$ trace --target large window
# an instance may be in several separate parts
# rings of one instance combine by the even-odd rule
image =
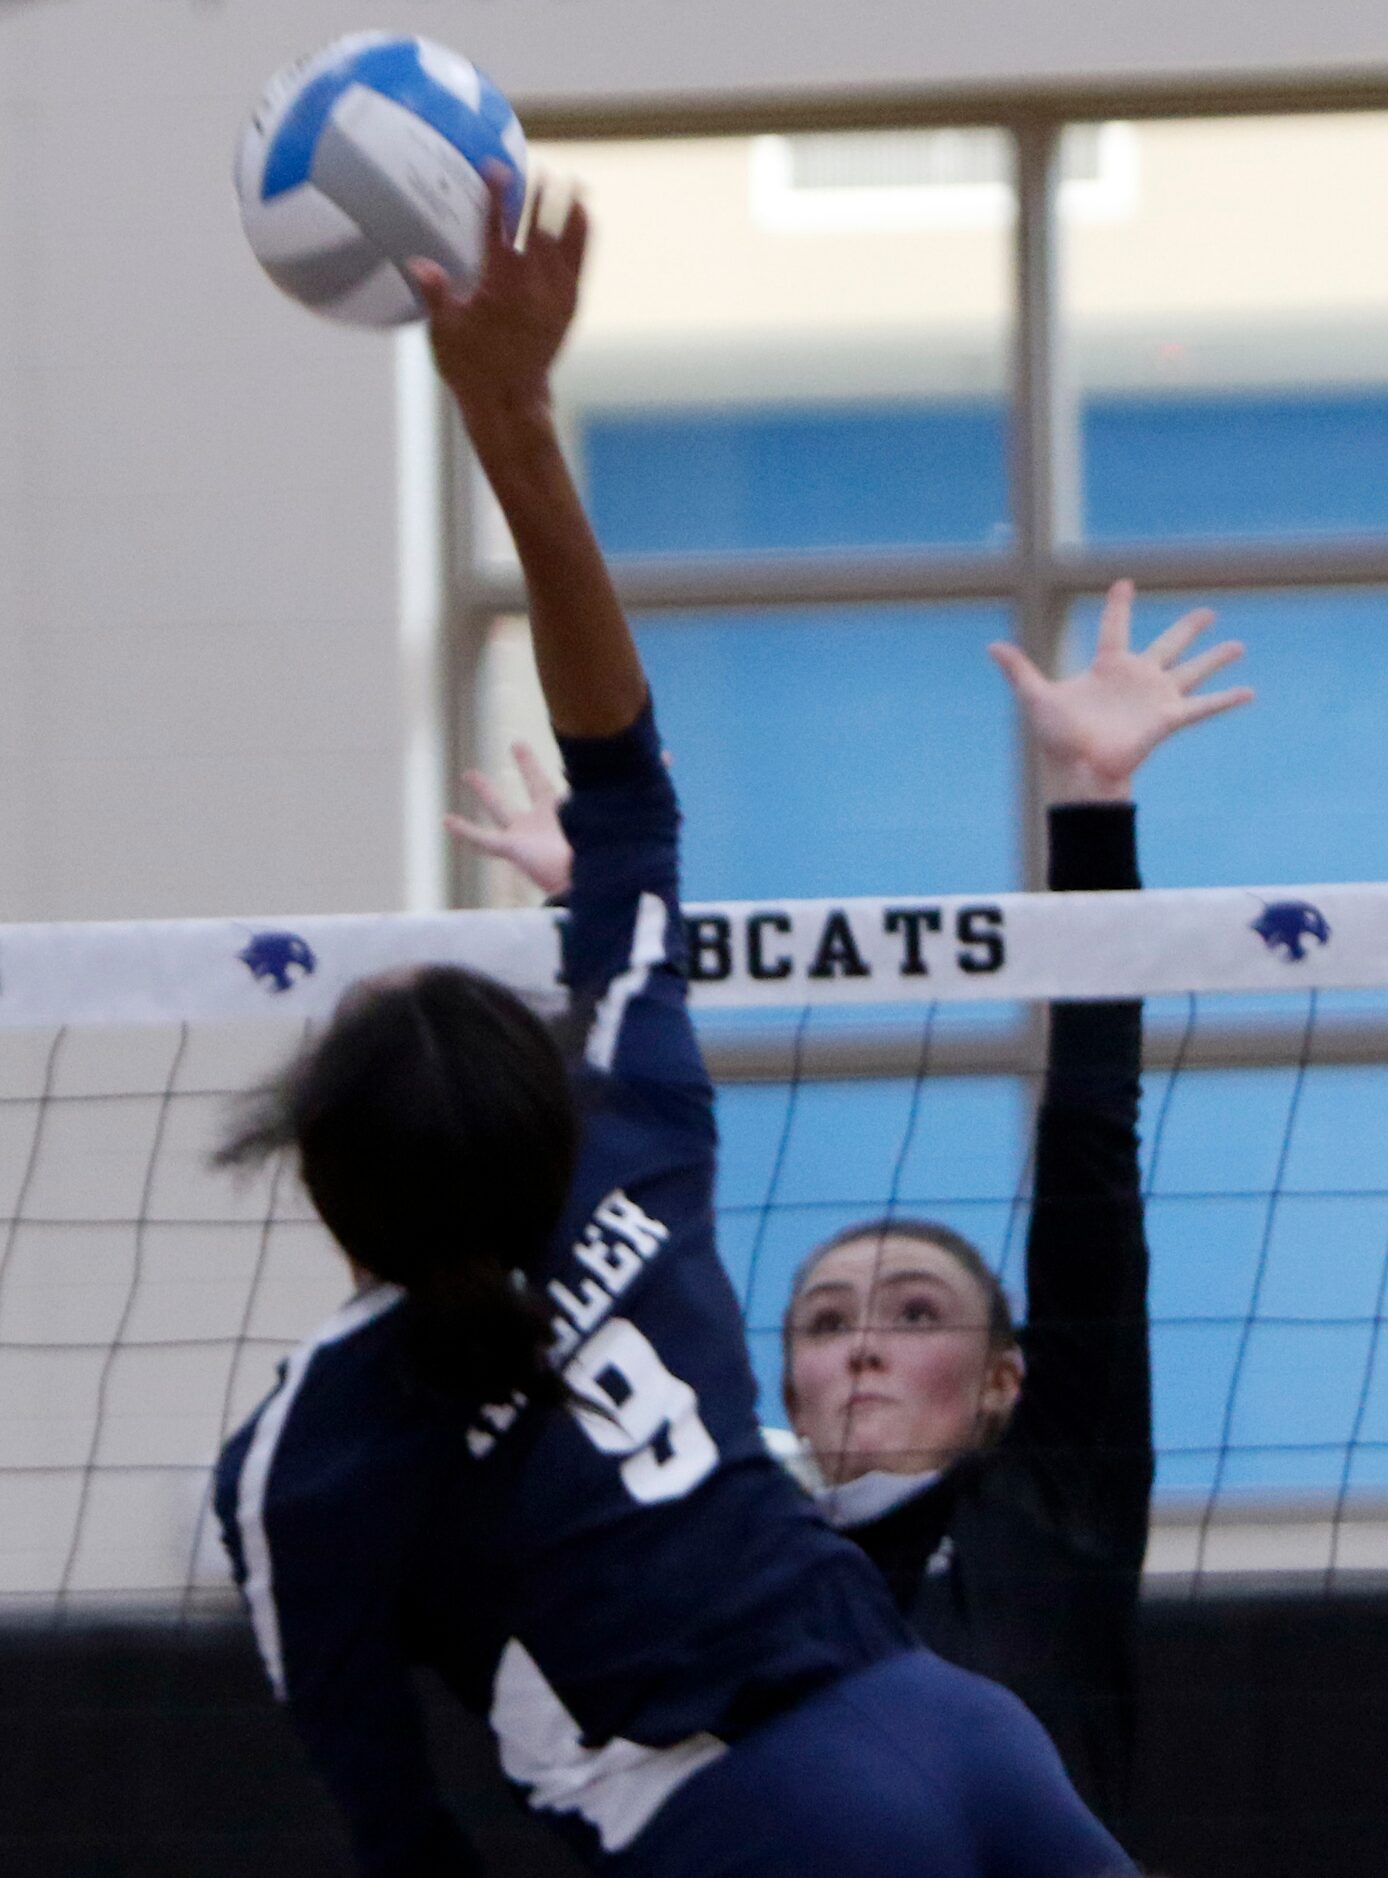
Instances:
[[[1388,232],[1368,180],[1388,172],[1388,113],[881,130],[547,148],[543,162],[582,179],[597,227],[590,293],[563,372],[563,417],[597,527],[631,607],[688,810],[687,889],[696,898],[993,890],[1043,883],[1035,784],[985,644],[1011,632],[1053,670],[1088,654],[1102,591],[1121,572],[1139,579],[1141,636],[1200,600],[1246,645],[1257,708],[1161,752],[1142,782],[1142,847],[1150,885],[1310,883],[1388,874],[1388,665]],[[1165,1130],[1151,1193],[1158,1418],[1167,1491],[1337,1492],[1344,1484],[1346,1429],[1356,1429],[1351,1485],[1380,1485],[1383,1388],[1366,1383],[1388,1228],[1366,1120],[1382,1110],[1382,1070],[1327,1068],[1288,1129],[1298,1027],[1231,1000],[1223,1014],[1249,1041],[1245,1066],[1191,1072],[1173,1099],[1155,1070],[1146,1097]],[[724,1089],[724,1240],[733,1275],[756,1280],[748,1314],[770,1414],[775,1414],[778,1306],[802,1250],[871,1196],[901,1070],[899,1049],[876,1088],[824,1081],[788,1115],[785,1086],[752,1081]],[[1016,1190],[1029,1122],[1019,1082],[997,1075],[942,1081],[930,1104],[950,1181],[920,1169],[921,1205],[971,1207],[984,1248],[1016,1276]],[[483,510],[459,620],[486,693],[462,714],[472,750],[496,765],[511,734],[540,730],[514,564]],[[781,1205],[767,1225],[764,1162],[780,1151]],[[1388,1035],[1379,1000],[1362,1000],[1362,1025]],[[989,1029],[992,1068],[1004,1058],[999,1015]],[[495,871],[470,890],[512,894]]]
[[[1187,748],[1153,774],[1149,835],[1161,879],[1187,882],[1377,874],[1388,805],[1375,768],[1377,601],[1388,580],[1388,230],[1365,191],[1388,162],[1388,114],[1352,114],[862,131],[542,146],[539,161],[582,182],[597,225],[584,309],[563,367],[564,417],[598,530],[638,615],[648,656],[669,667],[691,823],[725,831],[698,860],[699,892],[735,894],[760,862],[753,804],[771,777],[789,815],[804,804],[789,772],[811,738],[835,735],[840,844],[870,875],[901,737],[969,752],[980,861],[996,869],[992,886],[1041,882],[1028,769],[996,746],[1000,683],[980,655],[970,672],[966,619],[1002,618],[1043,664],[1075,656],[1107,580],[1129,570],[1145,589],[1144,627],[1198,595],[1246,642],[1263,701],[1254,723]],[[514,625],[509,649],[483,662],[506,677],[480,714],[475,687],[462,713],[465,746],[492,757],[537,715]],[[504,539],[484,518],[464,580],[469,680],[491,621],[520,597]],[[1176,794],[1207,760],[1218,765],[1222,818],[1206,803],[1196,840]],[[835,850],[806,840],[777,890],[814,892]],[[1334,827],[1314,808],[1318,790],[1338,798]]]

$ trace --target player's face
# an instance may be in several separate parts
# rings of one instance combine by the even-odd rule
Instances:
[[[936,1245],[889,1234],[848,1242],[827,1253],[812,1270],[793,1306],[788,1339],[790,1395],[796,1432],[808,1443],[826,1479],[838,1484],[874,1470],[915,1474],[943,1466],[981,1445],[990,1427],[1011,1409],[1021,1381],[1019,1353],[992,1349],[988,1334],[988,1302],[979,1283],[949,1252]]]

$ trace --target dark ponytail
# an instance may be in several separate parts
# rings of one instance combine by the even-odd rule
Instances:
[[[327,1031],[268,1089],[260,1091],[217,1158],[225,1166],[255,1162],[284,1147],[297,1148],[304,1183],[321,1218],[355,1265],[405,1289],[409,1347],[419,1380],[435,1392],[473,1404],[506,1403],[516,1394],[552,1404],[564,1393],[548,1359],[552,1316],[532,1279],[566,1201],[576,1155],[577,1120],[562,1053],[543,1023],[503,987],[459,968],[434,965],[395,979],[369,982],[348,995]]]
[[[474,1404],[507,1404],[518,1394],[551,1407],[566,1395],[547,1355],[552,1336],[552,1310],[518,1270],[507,1271],[499,1261],[483,1255],[451,1267],[426,1269],[416,1286],[408,1288],[406,1307],[411,1357],[419,1379],[434,1393]]]

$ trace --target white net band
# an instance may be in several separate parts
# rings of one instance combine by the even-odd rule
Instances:
[[[1167,993],[1379,988],[1388,985],[1388,883],[1294,887],[958,897],[734,902],[688,906],[694,999],[704,1009],[1149,996]],[[348,984],[373,972],[418,962],[456,961],[539,997],[558,992],[560,916],[550,910],[118,924],[40,924],[0,927],[0,1028],[70,1023],[130,1024],[327,1016]]]

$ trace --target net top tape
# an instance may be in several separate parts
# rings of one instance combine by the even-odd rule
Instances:
[[[731,902],[686,907],[693,999],[702,1009],[879,1005],[907,1002],[1119,997],[1195,992],[1265,992],[1388,987],[1388,883],[957,897]],[[544,1006],[561,1004],[559,912],[538,910],[283,919],[0,925],[0,1028],[327,1017],[348,985],[363,976],[416,963],[453,962],[490,974]]]

